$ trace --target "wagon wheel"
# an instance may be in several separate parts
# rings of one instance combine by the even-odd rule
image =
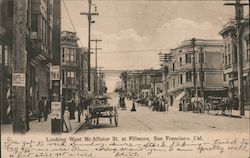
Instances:
[[[111,111],[109,111],[109,116],[110,124],[112,124],[112,120],[113,112]]]
[[[118,114],[117,109],[118,108],[114,107],[114,119],[116,127],[118,126]]]

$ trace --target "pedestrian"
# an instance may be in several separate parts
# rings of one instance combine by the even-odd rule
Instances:
[[[69,119],[70,119],[70,115],[69,108],[70,107],[66,106],[64,112],[63,118],[65,127],[66,127],[66,131],[69,132],[73,131],[72,130],[72,129]]]
[[[136,111],[134,100],[132,104],[131,112],[134,111]]]
[[[65,109],[67,105],[65,101],[65,99],[66,98],[62,97],[62,104],[61,117],[65,116],[64,115]]]
[[[45,122],[47,120],[49,111],[50,111],[50,103],[47,97],[44,97],[44,110]]]
[[[78,113],[78,122],[81,122],[81,117],[80,119],[82,112],[83,114],[83,98],[81,98],[79,103],[77,107]]]
[[[38,102],[39,116],[38,117],[39,117],[38,120],[40,122],[42,117],[44,116],[44,97],[41,98],[41,100],[39,101],[39,103]],[[43,115],[43,116],[42,116]]]
[[[182,102],[180,100],[179,107],[179,111],[182,111]]]
[[[29,104],[27,104],[26,107],[26,127],[27,127],[26,131],[29,131],[30,130],[29,123],[29,113],[30,115],[29,110]]]
[[[74,101],[74,100],[73,98],[69,104],[70,120],[71,119],[75,119],[75,113],[76,105]]]
[[[46,105],[48,112],[49,115],[51,112],[51,102],[46,96],[45,100],[46,98],[45,102],[46,100]]]
[[[167,112],[169,109],[169,103],[168,101],[165,103],[166,109]]]

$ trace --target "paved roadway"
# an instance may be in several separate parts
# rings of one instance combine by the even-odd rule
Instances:
[[[246,133],[249,129],[249,119],[244,118],[230,117],[222,116],[218,116],[210,114],[198,114],[190,112],[180,112],[176,110],[178,108],[170,107],[169,111],[163,112],[159,112],[153,111],[147,107],[136,106],[136,112],[130,112],[132,102],[126,99],[127,110],[118,109],[119,119],[119,123],[117,128],[114,124],[110,124],[108,118],[100,118],[99,125],[92,125],[88,127],[83,126],[76,134],[100,133],[99,134],[111,132],[157,132],[161,131],[178,132],[227,132],[231,131],[232,132],[236,131]],[[108,101],[112,105],[118,105],[118,97],[115,93],[111,95],[112,99]]]

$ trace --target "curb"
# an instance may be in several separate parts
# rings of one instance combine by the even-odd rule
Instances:
[[[79,131],[81,127],[86,125],[86,122],[83,122],[79,123],[79,124],[74,130],[73,129],[71,133],[75,134]]]

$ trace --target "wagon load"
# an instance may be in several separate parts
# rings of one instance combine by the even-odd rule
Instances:
[[[97,113],[109,111],[112,111],[114,107],[113,106],[105,105],[97,105],[99,106],[90,107],[90,113]]]

